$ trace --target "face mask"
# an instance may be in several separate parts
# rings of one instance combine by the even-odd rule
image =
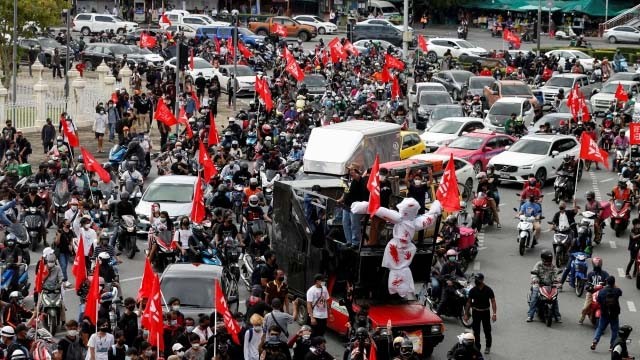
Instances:
[[[475,280],[474,282],[476,286],[480,286],[478,285],[482,284],[482,281],[479,280]]]
[[[110,327],[102,327],[98,329],[100,330],[98,331],[103,332],[108,332],[109,328]]]
[[[96,187],[92,187],[89,189],[93,192],[97,191],[99,189]]]
[[[284,282],[285,281],[285,277],[279,277],[278,279],[280,282]]]
[[[199,343],[194,343],[196,344],[192,344],[192,349],[196,350],[199,349],[200,345]]]
[[[180,351],[176,353],[177,356],[182,357],[184,356],[184,351]]]
[[[147,330],[143,330],[143,338],[148,338],[149,334],[149,331]]]
[[[414,184],[417,186],[420,186],[422,183],[422,181],[420,180],[414,180]]]
[[[144,352],[145,356],[150,357],[153,355],[153,351],[151,350],[147,350]]]
[[[78,335],[78,330],[69,330],[68,329],[67,334],[69,337],[74,337]]]
[[[560,207],[559,209],[560,211],[564,211],[565,209],[565,207]]]
[[[303,340],[307,340],[311,338],[309,337],[312,335],[308,334],[303,334],[302,336]]]
[[[172,308],[172,310],[177,311],[180,309],[180,305],[173,305]]]
[[[77,211],[78,210],[78,206],[74,205],[72,205],[71,208],[73,211]]]
[[[258,333],[262,332],[262,327],[260,326],[254,326],[254,331]]]
[[[189,334],[190,333],[193,331],[194,327],[195,326],[186,326],[186,330]]]
[[[82,175],[82,173],[76,173],[77,178],[78,177],[81,177]]]
[[[450,256],[452,257],[448,257],[448,260],[452,262],[456,261],[456,257]]]
[[[160,220],[162,223],[166,223],[167,221],[167,219],[165,218],[160,218]]]
[[[82,227],[84,227],[84,229],[88,230],[89,229],[91,225],[90,224],[86,224]]]

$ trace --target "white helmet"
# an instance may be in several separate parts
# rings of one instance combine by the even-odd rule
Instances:
[[[259,204],[259,198],[258,196],[254,194],[249,197],[249,205],[252,207],[257,207]]]
[[[475,343],[475,337],[473,333],[468,333],[468,332],[462,335],[462,341],[463,345],[470,345]]]
[[[103,252],[105,251],[98,253],[98,258],[102,260],[109,260],[110,258],[110,256],[108,252]]]
[[[15,298],[20,299],[21,295],[19,291],[12,291],[9,296],[9,299]]]
[[[11,337],[15,336],[15,331],[13,327],[7,325],[7,326],[2,327],[0,331],[0,335],[6,337]]]
[[[10,360],[24,360],[28,359],[27,355],[25,353],[22,349],[17,349],[15,350],[14,350],[10,358]]]

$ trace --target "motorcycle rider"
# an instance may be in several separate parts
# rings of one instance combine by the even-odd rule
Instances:
[[[11,185],[15,185],[19,180],[18,169],[19,163],[16,158],[14,150],[9,149],[4,154],[5,158],[2,163],[2,168],[5,175],[7,179]]]
[[[541,253],[541,261],[537,262],[533,268],[531,278],[532,282],[528,314],[526,322],[532,322],[537,308],[537,304],[539,297],[539,286],[552,286],[557,282],[556,275],[558,271],[553,262],[553,255],[551,251],[545,248]],[[561,316],[560,314],[557,299],[554,304],[554,316],[557,322],[561,322]]]
[[[629,336],[632,331],[632,327],[629,325],[624,325],[619,328],[618,332],[618,336],[616,341],[611,351],[611,360],[634,360],[635,358],[629,355],[627,347],[627,343]]]
[[[559,167],[558,166],[557,172],[563,171],[567,172],[569,179],[568,191],[573,194],[576,183],[576,176],[578,163],[571,154],[565,154],[563,161]]]
[[[42,289],[46,291],[46,290],[53,291],[57,289],[61,289],[63,281],[63,275],[62,270],[57,263],[57,259],[54,253],[49,253],[45,258],[46,266],[48,271],[46,277],[43,281]],[[63,302],[60,308],[60,319],[64,324],[65,318],[65,307]]]
[[[538,201],[542,196],[540,188],[541,187],[537,180],[534,176],[530,176],[528,180],[525,184],[520,196],[521,204],[528,199],[533,196],[534,201]]]
[[[627,188],[627,184],[626,181],[618,181],[618,186],[614,187],[611,194],[614,201],[616,200],[629,201],[631,196],[631,191]]]
[[[473,333],[466,332],[457,338],[459,338],[459,344],[455,348],[450,351],[450,354],[448,354],[448,358],[454,360],[480,360],[484,359],[482,354],[475,346],[475,337]]]
[[[595,195],[594,191],[587,191],[585,194],[586,203],[585,201],[585,211],[592,211],[595,215],[594,232],[602,231],[601,228],[601,223],[600,212],[602,209],[599,202],[595,200]]]
[[[144,179],[143,175],[136,169],[137,161],[129,160],[126,165],[126,171],[123,172],[120,179],[122,183],[121,191],[131,191],[135,190],[135,186],[138,185],[140,186],[140,190],[142,193],[142,186]]]
[[[395,357],[394,356],[393,360],[417,360],[419,359],[418,355],[414,352],[412,340],[408,339],[405,338],[402,342],[399,350],[399,354]]]
[[[442,312],[450,297],[455,295],[452,294],[455,290],[452,278],[464,277],[464,274],[458,261],[458,255],[456,249],[449,249],[446,254],[447,261],[443,264],[437,277],[433,276],[431,281],[432,289],[432,297],[436,299],[442,297],[437,310],[436,313],[437,314]],[[442,291],[440,290],[443,283],[445,283],[447,287]]]
[[[457,217],[452,214],[447,217],[445,221],[444,225],[441,231],[441,235],[445,242],[445,248],[448,250],[456,247],[460,236],[460,230],[457,224]]]
[[[130,201],[130,195],[127,191],[123,191],[120,195],[120,201],[116,203],[111,205],[113,207],[113,211],[110,212],[113,214],[113,219],[118,223],[122,222],[124,215],[136,216],[135,210],[132,203]],[[115,246],[116,242],[120,235],[120,226],[116,226],[110,238],[109,245]],[[122,239],[120,239],[119,243],[122,244]]]
[[[13,291],[9,294],[8,303],[3,307],[2,317],[4,320],[5,325],[8,325],[14,328],[23,323],[23,319],[28,319],[32,317],[33,313],[25,308],[24,306],[22,297],[19,291]]]
[[[491,178],[487,173],[483,172],[477,173],[476,178],[478,179],[477,194],[483,193],[488,195],[488,199],[489,205],[493,213],[493,218],[495,222],[498,229],[502,228],[499,218],[498,206],[497,205],[498,201],[493,197],[496,196],[499,198],[497,186],[499,184],[499,180],[498,176],[494,172],[494,165],[487,165],[487,171],[491,171]],[[495,196],[490,196],[493,194]]]
[[[519,215],[524,215],[528,217],[532,216],[535,217],[535,221],[533,222],[534,234],[533,241],[531,245],[531,249],[535,246],[540,235],[540,227],[541,207],[539,203],[535,202],[535,196],[530,195],[527,202],[523,203],[520,207]]]
[[[21,268],[17,265],[22,263],[23,257],[22,249],[16,246],[17,238],[15,234],[11,233],[6,235],[4,243],[5,247],[0,253],[0,260],[6,263],[8,269],[14,270],[14,274],[11,279],[11,288],[15,288],[18,284],[18,280],[21,273]]]
[[[249,171],[249,164],[246,162],[242,162],[240,165],[240,169],[233,174],[233,176],[232,180],[234,185],[239,184],[245,186],[247,186],[248,183],[250,178],[252,178],[251,174]]]
[[[593,290],[593,287],[600,284],[604,284],[606,280],[609,276],[608,272],[602,269],[603,261],[601,257],[596,256],[592,258],[593,270],[588,273],[586,281],[589,286],[586,287],[587,293],[585,297],[585,301],[580,315],[579,324],[583,324],[585,317],[588,313],[590,308],[593,301],[593,297],[592,295],[593,291],[589,291],[589,289]]]
[[[618,136],[615,137],[613,141],[613,146],[617,151],[621,151],[623,155],[623,157],[626,157],[628,149],[629,149],[630,142],[629,138],[625,135],[625,130],[623,129],[622,128],[619,132]],[[613,157],[612,171],[616,171],[616,167],[614,166],[617,160],[617,155]]]

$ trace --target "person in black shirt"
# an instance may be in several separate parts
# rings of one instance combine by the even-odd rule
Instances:
[[[136,305],[135,299],[129,297],[124,300],[125,312],[121,317],[118,323],[118,328],[122,330],[125,339],[125,343],[129,346],[133,346],[133,343],[138,334],[138,319],[136,313],[134,312]]]
[[[391,182],[387,178],[389,173],[388,169],[384,168],[380,168],[379,171],[380,200],[380,206],[385,208],[389,208],[392,192],[392,186]],[[374,246],[378,244],[378,239],[381,229],[385,225],[386,221],[382,218],[375,216],[371,216],[371,227],[369,237],[368,246]]]
[[[429,188],[433,182],[432,169],[428,168],[428,180],[423,179],[423,175],[421,170],[414,171],[410,170],[406,172],[405,182],[407,186],[407,197],[410,197],[416,200],[420,206],[418,213],[420,215],[425,213],[425,204],[427,200]],[[418,243],[422,243],[424,240],[424,230],[420,230],[418,233]]]
[[[114,214],[114,218],[118,220],[118,221],[122,220],[122,216],[127,215],[136,216],[135,210],[132,204],[129,200],[130,194],[124,190],[120,195],[120,201],[114,206],[115,212],[113,210],[111,214]],[[119,235],[120,226],[115,226],[114,232],[111,236],[110,240],[109,245],[114,246]]]
[[[362,220],[366,214],[355,214],[351,212],[351,206],[353,202],[369,200],[369,192],[367,188],[367,179],[363,174],[360,165],[353,163],[347,168],[351,179],[348,187],[338,201],[343,206],[342,223],[347,248],[351,248],[358,249],[362,240]]]
[[[67,269],[70,260],[73,264],[72,251],[73,238],[76,236],[71,228],[70,220],[64,220],[61,228],[57,231],[53,246],[57,253],[57,257],[63,274],[63,281],[66,288],[72,285],[68,282]]]
[[[65,326],[67,334],[63,338],[59,340],[57,346],[58,350],[62,352],[61,360],[84,360],[86,355],[85,356],[86,349],[80,340],[78,329],[78,325],[77,321],[73,320],[68,320]]]
[[[224,222],[218,226],[216,232],[215,241],[216,247],[224,240],[226,236],[230,236],[233,238],[237,238],[238,241],[242,241],[240,234],[237,227],[233,222],[233,213],[229,211],[224,214]]]
[[[469,310],[472,309],[472,328],[474,332],[475,340],[475,345],[479,351],[481,348],[480,327],[483,327],[486,340],[485,354],[489,354],[492,343],[491,328],[491,321],[496,321],[497,317],[497,307],[493,290],[484,283],[484,275],[480,273],[475,274],[475,286],[469,292],[467,303],[465,309],[465,319],[468,319]],[[489,316],[492,311],[493,315]]]
[[[125,337],[122,331],[118,330],[114,335],[115,339],[115,344],[110,347],[108,351],[108,360],[126,360],[126,353],[128,349],[128,345],[125,342]]]

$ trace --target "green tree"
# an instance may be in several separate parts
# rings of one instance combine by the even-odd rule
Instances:
[[[34,27],[28,25],[33,24],[38,28],[43,30],[60,22],[60,16],[62,9],[69,5],[65,1],[53,0],[16,0],[18,7],[17,38],[33,36],[33,31]],[[13,21],[14,5],[12,0],[0,0],[0,66],[3,73],[2,84],[8,89],[12,75],[12,62],[20,59],[13,59]]]

